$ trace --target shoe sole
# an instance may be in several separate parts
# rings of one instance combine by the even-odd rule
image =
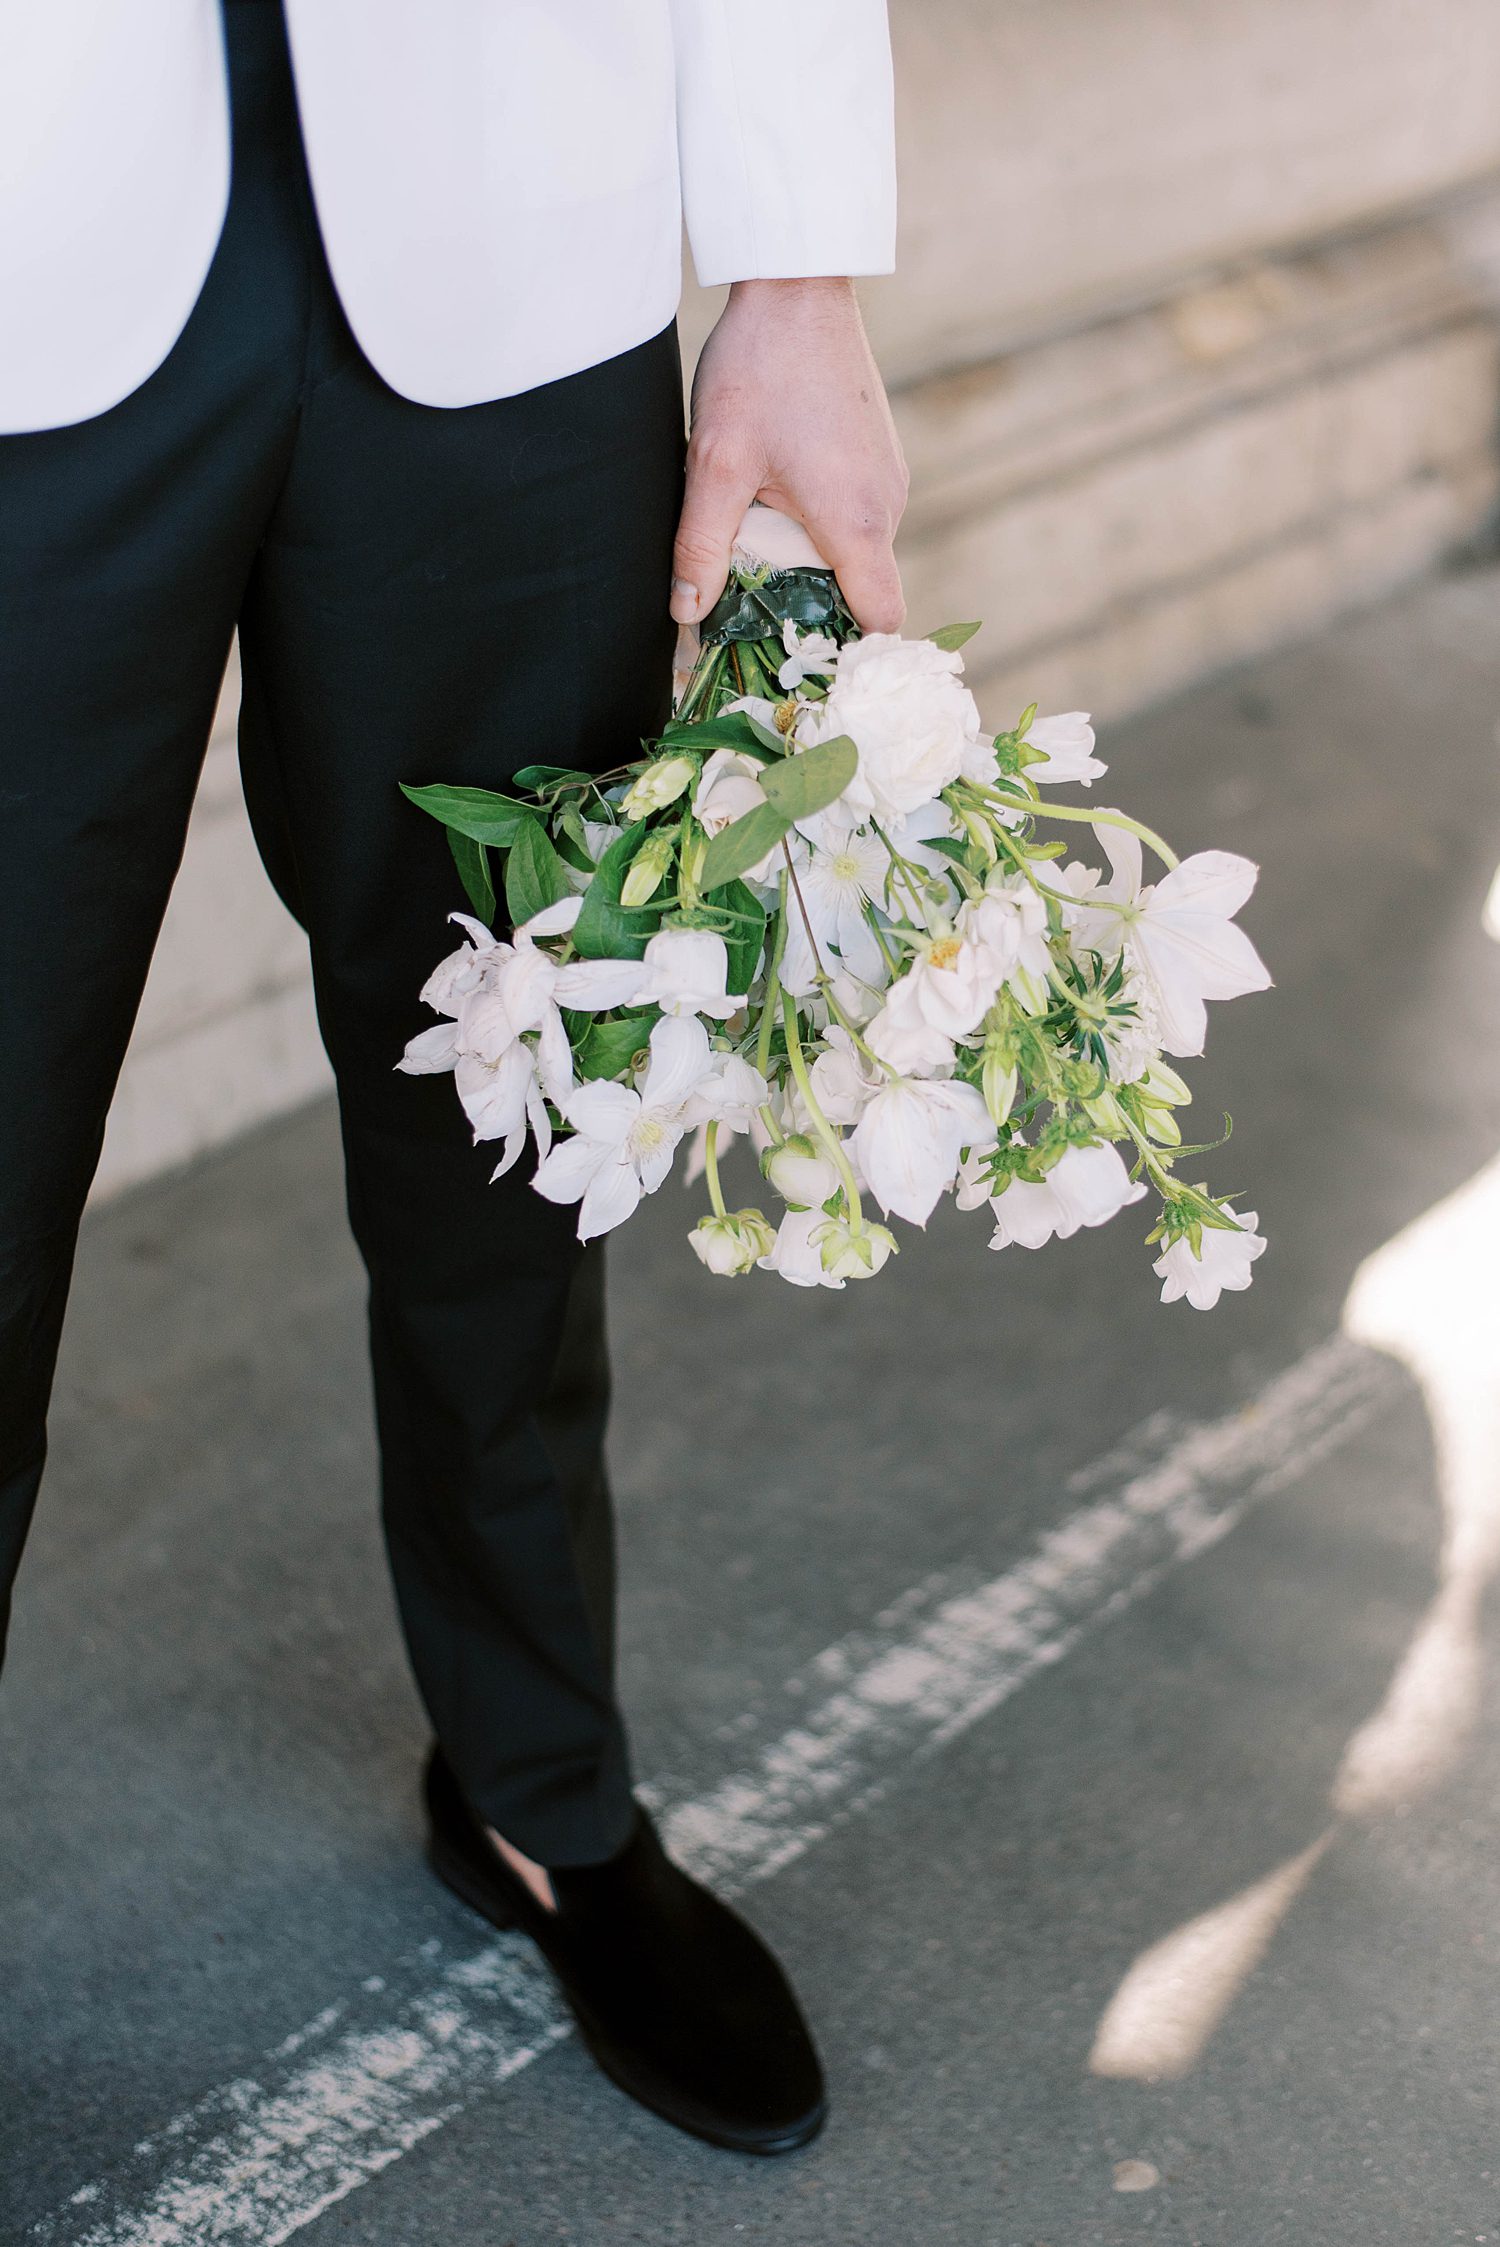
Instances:
[[[625,2095],[672,2126],[718,2148],[761,2157],[775,2157],[801,2150],[819,2135],[829,2114],[826,2100],[791,2128],[773,2137],[749,2137],[686,2120],[663,2107],[626,2079],[614,2066],[596,2039],[588,2020],[537,1946],[592,2058],[601,2071]],[[426,1854],[431,1870],[463,1903],[498,1930],[526,1932],[519,1915],[497,1903],[482,1884],[474,1878],[464,1859],[435,1837],[429,1837]]]

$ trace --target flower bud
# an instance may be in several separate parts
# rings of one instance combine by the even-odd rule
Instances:
[[[1018,1072],[1015,1064],[1003,1050],[987,1047],[981,1073],[981,1090],[990,1117],[998,1128],[1005,1123],[1013,1106],[1018,1085]]]
[[[899,1246],[887,1227],[865,1223],[857,1233],[843,1218],[828,1219],[815,1236],[825,1274],[833,1280],[855,1280],[876,1275]]]
[[[635,855],[622,884],[620,902],[625,908],[644,906],[655,893],[672,862],[676,839],[671,833],[659,833],[649,837]]]
[[[697,761],[682,754],[669,754],[653,759],[630,785],[619,807],[622,818],[628,822],[636,822],[667,806],[680,797],[697,775]]]
[[[764,1173],[776,1192],[794,1209],[804,1210],[821,1207],[838,1188],[840,1180],[833,1162],[807,1134],[795,1134],[767,1153],[763,1161]]]
[[[988,867],[997,863],[998,849],[989,820],[973,809],[965,808],[960,813],[962,823],[970,841],[983,857]]]
[[[1110,1138],[1123,1138],[1128,1136],[1128,1126],[1115,1094],[1106,1086],[1092,1097],[1083,1099],[1080,1103],[1083,1112],[1103,1135]]]
[[[689,1236],[690,1245],[707,1270],[718,1276],[736,1276],[751,1270],[762,1257],[770,1253],[775,1243],[775,1230],[759,1210],[745,1209],[738,1212],[705,1216]]]
[[[1190,1089],[1181,1076],[1161,1056],[1157,1056],[1148,1068],[1141,1085],[1143,1096],[1149,1101],[1172,1105],[1187,1104],[1192,1098]]]

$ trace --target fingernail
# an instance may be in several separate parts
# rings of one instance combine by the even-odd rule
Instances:
[[[699,602],[699,592],[696,586],[687,581],[674,578],[672,582],[671,595],[672,612],[677,619],[684,622],[692,621],[696,615]]]

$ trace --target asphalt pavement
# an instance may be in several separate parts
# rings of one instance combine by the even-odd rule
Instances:
[[[516,1946],[498,1945],[425,1871],[414,1787],[424,1730],[402,1657],[377,1539],[360,1276],[344,1223],[333,1117],[322,1104],[96,1214],[86,1227],[54,1419],[54,1445],[0,1708],[0,2239],[63,2246],[533,2247],[634,2241],[984,2247],[1421,2247],[1500,2240],[1500,1630],[1500,906],[1484,911],[1500,852],[1500,572],[1456,575],[1108,733],[1104,786],[1186,849],[1222,844],[1264,866],[1246,920],[1277,984],[1216,1013],[1194,1114],[1235,1118],[1211,1176],[1245,1189],[1271,1241],[1251,1291],[1208,1314],[1158,1306],[1137,1212],[1041,1253],[988,1254],[984,1221],[946,1212],[876,1285],[825,1297],[702,1274],[683,1239],[697,1205],[670,1182],[614,1246],[623,1682],[641,1776],[694,1861],[716,1865],[793,1970],[826,2052],[835,2115],[813,2149],[777,2164],[712,2152],[634,2109],[595,2072]]]

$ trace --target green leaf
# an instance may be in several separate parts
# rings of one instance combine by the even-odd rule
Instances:
[[[512,844],[521,821],[534,816],[531,808],[503,795],[484,789],[435,785],[420,787],[401,784],[404,795],[448,828],[483,844],[507,849]]]
[[[609,1019],[595,1019],[574,1055],[581,1079],[622,1077],[636,1055],[648,1046],[652,1028],[660,1018],[660,1009],[653,1008]]]
[[[981,623],[974,621],[953,624],[939,629],[925,636],[940,649],[952,652],[964,646],[981,628]]]
[[[521,768],[512,776],[516,785],[534,792],[568,786],[593,786],[594,776],[584,771],[547,764],[534,764]]]
[[[520,827],[510,849],[505,870],[506,907],[512,924],[518,926],[572,892],[564,865],[537,817],[530,815]]]
[[[753,808],[710,840],[698,878],[699,889],[706,894],[736,879],[766,856],[789,831],[793,821],[770,801]]]
[[[711,902],[739,916],[723,934],[727,953],[726,985],[730,992],[736,994],[747,992],[754,978],[764,945],[766,912],[754,894],[743,882],[736,880],[717,891]]]
[[[621,888],[632,861],[653,828],[646,822],[627,827],[605,851],[584,894],[583,907],[571,935],[576,949],[585,958],[641,958],[648,940],[660,925],[662,906],[654,901],[636,909],[620,905]]]
[[[767,798],[789,825],[827,807],[842,793],[856,773],[858,758],[855,743],[844,735],[788,757],[765,769],[759,778]]]
[[[496,906],[496,898],[490,874],[486,847],[451,826],[447,832],[450,848],[466,894],[477,915],[490,927],[493,923]]]
[[[780,756],[785,753],[785,742],[781,736],[745,712],[739,711],[668,726],[660,738],[662,749],[689,749],[705,751],[723,747],[754,753],[758,750],[769,750]]]

